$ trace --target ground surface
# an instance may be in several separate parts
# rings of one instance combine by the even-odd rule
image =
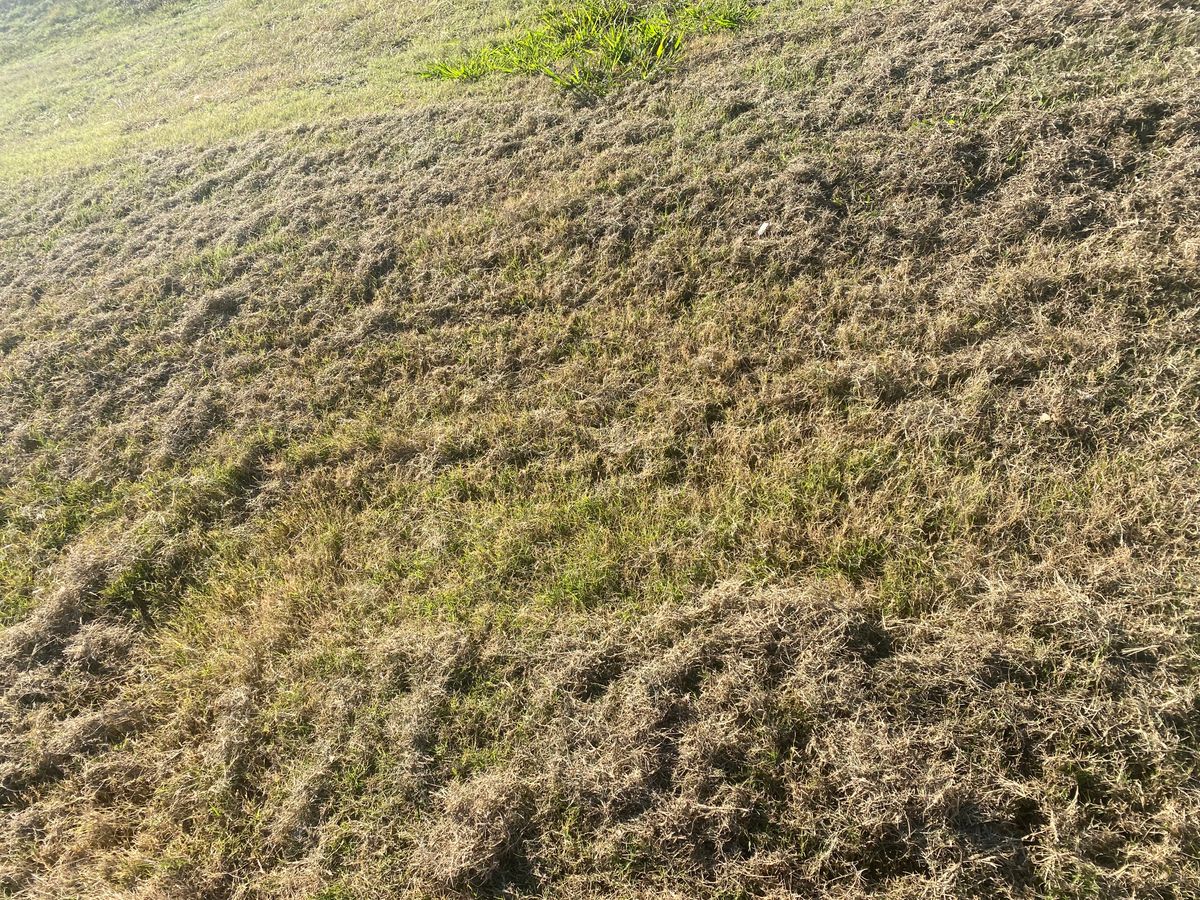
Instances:
[[[0,896],[361,898],[474,894],[881,897],[1193,897],[1200,893],[1200,560],[1200,54],[1200,14],[1178,2],[767,2],[746,28],[694,38],[667,70],[584,104],[545,78],[496,76],[471,84],[421,80],[421,67],[526,28],[539,6],[517,2],[2,2],[0,8]]]

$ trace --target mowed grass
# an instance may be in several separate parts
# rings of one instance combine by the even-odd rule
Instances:
[[[1147,2],[1102,11],[1053,5],[768,2],[756,5],[468,3],[229,3],[29,3],[0,14],[0,156],[0,896],[363,897],[455,896],[1188,897],[1197,894],[1197,542],[1200,538],[1196,210],[1197,23],[1185,8]]]
[[[353,114],[383,111],[432,96],[430,86],[412,75],[429,55],[464,41],[484,40],[531,6],[522,2],[476,3],[437,6],[357,0],[347,4],[261,3],[245,0],[197,3],[175,2],[139,4],[68,2],[40,4],[42,14],[21,16],[24,5],[15,7],[0,52],[0,134],[0,179],[71,169],[140,149],[216,142],[231,136]]]

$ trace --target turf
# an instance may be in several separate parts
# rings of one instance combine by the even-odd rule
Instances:
[[[533,70],[444,79],[422,74],[511,48],[559,20],[540,3],[75,2],[0,5],[0,897],[365,898],[450,896],[1191,897],[1200,893],[1200,560],[1200,318],[1200,19],[1185,3],[763,2],[732,26],[689,29],[662,64],[604,68],[603,90],[582,92]],[[636,3],[627,25],[683,8]],[[596,62],[579,46],[553,72]]]

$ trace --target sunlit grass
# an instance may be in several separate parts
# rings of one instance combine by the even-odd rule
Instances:
[[[416,77],[413,72],[444,47],[451,36],[476,44],[523,11],[521,0],[497,4],[483,13],[463,6],[431,8],[423,2],[370,0],[316,6],[295,0],[264,5],[249,0],[133,6],[119,14],[83,0],[69,7],[77,14],[63,23],[0,7],[0,183],[70,171],[145,151],[184,145],[206,147],[226,139],[285,128],[298,122],[331,121],[423,104],[452,87]]]

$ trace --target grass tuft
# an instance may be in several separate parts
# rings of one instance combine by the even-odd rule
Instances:
[[[651,4],[627,0],[588,0],[570,7],[552,3],[540,15],[540,25],[512,40],[490,45],[463,58],[437,61],[420,73],[427,78],[450,80],[476,80],[495,73],[544,75],[566,90],[587,95],[599,95],[621,81],[633,78],[649,79],[678,56],[687,38],[694,34],[734,29],[750,22],[755,12],[745,0],[672,0]]]

